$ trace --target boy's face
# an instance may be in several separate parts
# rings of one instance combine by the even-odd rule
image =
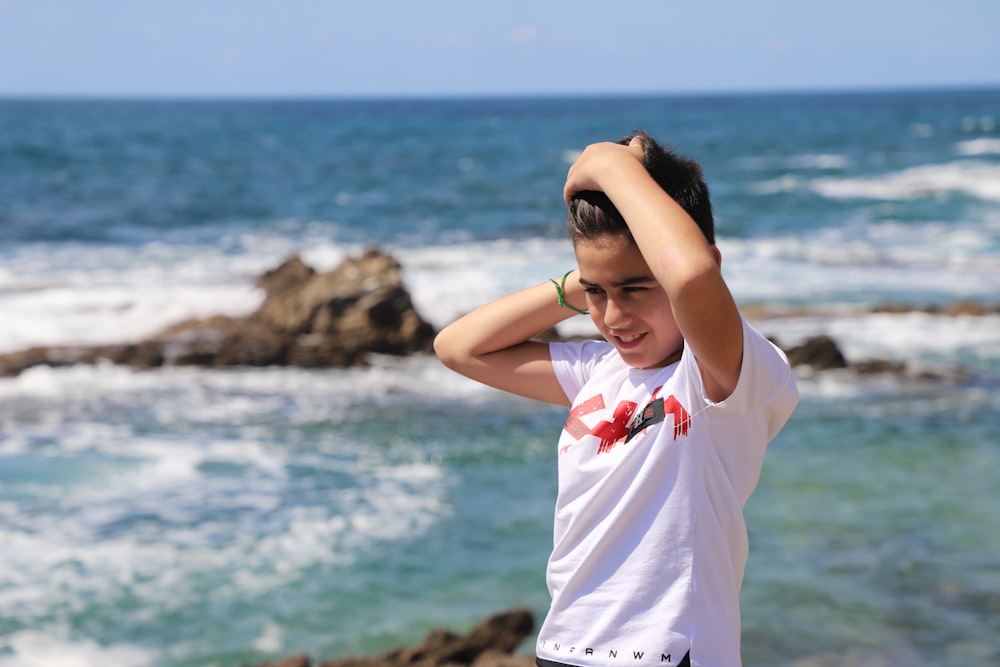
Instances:
[[[672,312],[667,294],[656,280],[637,247],[627,237],[609,235],[593,240],[578,240],[575,247],[581,282],[586,287],[588,306],[591,317],[600,332],[618,351],[627,364],[636,368],[652,368],[663,367],[680,359],[683,341]]]

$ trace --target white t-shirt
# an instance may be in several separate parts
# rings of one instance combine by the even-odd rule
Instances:
[[[740,665],[739,593],[749,548],[742,510],[759,478],[766,446],[787,421],[799,397],[785,354],[744,321],[744,355],[738,386],[725,401],[714,403],[705,398],[698,366],[688,347],[677,364],[647,371],[628,367],[610,344],[603,341],[551,344],[550,353],[557,378],[573,404],[558,444],[559,492],[555,510],[554,545],[546,576],[553,603],[539,633],[536,651],[541,659],[586,667],[677,665],[689,654],[690,664],[705,667],[732,667]]]

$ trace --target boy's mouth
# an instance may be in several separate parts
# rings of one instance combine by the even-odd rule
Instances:
[[[620,347],[627,348],[635,347],[646,334],[641,333],[622,335],[613,334]]]

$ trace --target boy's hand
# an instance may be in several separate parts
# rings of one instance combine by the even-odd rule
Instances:
[[[581,154],[569,170],[564,188],[564,200],[568,205],[575,194],[585,191],[604,191],[600,180],[606,175],[608,170],[620,165],[631,167],[637,165],[643,169],[644,152],[641,137],[633,137],[628,146],[612,142],[602,142],[589,145]]]

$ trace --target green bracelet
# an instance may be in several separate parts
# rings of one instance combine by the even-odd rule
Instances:
[[[564,274],[561,283],[553,279],[549,280],[555,285],[558,295],[558,305],[561,307],[567,308],[581,315],[589,315],[589,311],[585,310],[581,310],[573,306],[566,301],[564,292],[566,279],[573,270],[572,269]]]

